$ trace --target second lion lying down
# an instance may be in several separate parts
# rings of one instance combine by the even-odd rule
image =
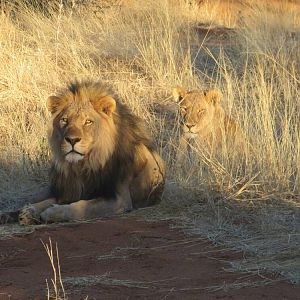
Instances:
[[[100,82],[84,81],[82,82],[74,82],[56,96],[51,96],[47,102],[47,106],[52,115],[48,136],[53,158],[50,177],[51,183],[51,195],[42,201],[28,205],[20,210],[19,214],[13,213],[6,214],[7,219],[11,219],[18,215],[20,224],[33,224],[37,222],[53,222],[81,220],[113,215],[154,204],[160,200],[165,180],[165,164],[157,152],[152,139],[142,120],[131,113],[128,107],[121,102],[108,86]],[[6,217],[2,215],[2,220]]]
[[[217,90],[200,90],[188,91],[181,87],[177,87],[173,89],[173,94],[174,100],[178,103],[180,110],[181,132],[177,157],[179,161],[188,149],[191,142],[195,142],[197,146],[206,149],[207,153],[219,152],[217,153],[238,151],[238,153],[242,154],[246,141],[245,136],[237,122],[227,115],[221,106],[220,103],[222,96],[221,92]]]

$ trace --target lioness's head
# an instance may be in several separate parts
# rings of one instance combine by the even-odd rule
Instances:
[[[97,160],[100,165],[104,164],[113,151],[116,132],[116,128],[113,116],[116,112],[116,101],[111,94],[107,86],[96,82],[77,82],[72,84],[65,90],[54,96],[50,96],[47,101],[47,106],[52,115],[48,136],[54,160],[60,164],[66,162],[73,164],[83,160],[93,160],[93,165]]]
[[[178,104],[180,108],[180,117],[182,128],[183,133],[186,138],[192,139],[196,137],[197,135],[202,134],[209,129],[209,127],[213,125],[212,123],[215,115],[216,109],[218,109],[219,105],[222,95],[219,91],[215,90],[203,90],[187,91],[181,87],[177,87],[173,89],[173,95],[174,99]]]

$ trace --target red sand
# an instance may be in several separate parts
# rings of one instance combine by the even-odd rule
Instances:
[[[239,258],[240,254],[213,247],[208,241],[195,237],[188,237],[179,231],[170,229],[167,223],[152,223],[142,222],[130,219],[119,219],[115,218],[88,224],[73,224],[57,227],[38,228],[34,233],[24,236],[15,237],[5,240],[0,240],[0,299],[46,299],[46,277],[50,281],[52,275],[49,260],[40,240],[47,242],[50,236],[53,242],[58,242],[63,278],[96,275],[100,276],[106,274],[110,278],[122,280],[111,285],[103,282],[88,286],[73,286],[65,284],[68,299],[84,299],[87,295],[89,300],[94,299],[239,299],[299,299],[300,288],[284,282],[276,283],[266,286],[213,291],[206,288],[210,287],[246,281],[245,274],[224,272],[223,268],[229,267],[229,261]],[[128,287],[122,286],[123,279],[143,283],[138,287]],[[98,259],[100,256],[114,254],[115,258]],[[264,280],[259,277],[250,277],[250,281]]]

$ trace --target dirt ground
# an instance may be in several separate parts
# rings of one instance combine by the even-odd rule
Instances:
[[[33,233],[21,236],[15,236],[0,241],[0,300],[31,299],[46,299],[46,278],[49,283],[52,277],[50,262],[40,240],[47,242],[50,236],[53,243],[58,243],[62,274],[68,299],[212,299],[299,299],[300,288],[267,275],[262,276],[225,272],[225,268],[230,266],[229,262],[241,257],[242,253],[237,253],[216,247],[206,240],[195,236],[187,236],[177,229],[171,229],[168,223],[151,223],[128,219],[114,218],[90,223],[72,224],[61,226],[38,227]],[[268,285],[263,284],[267,278],[271,278]],[[237,288],[244,285],[247,287]]]

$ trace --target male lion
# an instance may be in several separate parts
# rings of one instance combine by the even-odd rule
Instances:
[[[224,110],[221,106],[220,103],[222,96],[221,92],[217,90],[203,90],[187,91],[181,87],[177,87],[173,89],[173,96],[175,100],[179,105],[180,109],[181,133],[177,158],[180,160],[188,149],[191,142],[195,142],[197,146],[204,147],[207,151],[211,152],[216,150],[221,151],[227,148],[227,150],[234,147],[239,149],[242,145],[243,141],[243,134],[239,126],[235,121],[225,114]]]
[[[48,133],[48,138],[52,153],[52,166],[50,174],[51,184],[51,195],[44,200],[27,206],[20,210],[18,217],[20,224],[34,224],[41,221],[46,222],[57,222],[89,219],[117,214],[137,208],[149,206],[156,203],[161,198],[165,176],[165,164],[157,152],[152,139],[142,120],[133,114],[126,105],[122,104],[118,98],[107,85],[100,82],[84,81],[71,83],[67,89],[63,90],[55,96],[48,97],[47,106],[52,115]],[[17,213],[2,214],[2,221],[14,219]]]

